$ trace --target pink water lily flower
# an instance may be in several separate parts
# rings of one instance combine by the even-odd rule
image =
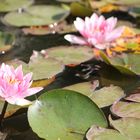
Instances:
[[[76,28],[80,33],[82,36],[82,37],[74,35],[69,34],[64,36],[64,38],[70,42],[75,44],[86,45],[93,46],[99,49],[107,49],[105,48],[109,47],[109,43],[110,43],[119,37],[120,37],[124,29],[124,27],[119,27],[115,28],[115,27],[117,23],[117,18],[113,17],[111,17],[107,19],[105,19],[103,15],[99,16],[98,15],[94,13],[90,18],[88,17],[84,18],[86,19],[84,20],[78,17],[76,19],[74,22],[74,24]]]
[[[11,104],[20,105],[22,106],[31,104],[32,103],[28,100],[24,99],[24,98],[32,95],[38,92],[44,88],[40,87],[30,88],[30,87],[32,83],[31,79],[32,77],[32,73],[29,73],[24,76],[23,74],[22,67],[23,66],[20,66],[15,69],[14,68],[13,66],[7,65],[3,63],[2,64],[0,67],[0,98],[6,101]]]

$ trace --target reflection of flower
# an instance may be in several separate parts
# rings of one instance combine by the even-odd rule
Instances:
[[[99,49],[104,49],[108,47],[110,42],[114,41],[116,38],[120,37],[123,31],[123,27],[118,27],[115,29],[114,29],[116,25],[117,21],[117,18],[111,17],[107,19],[106,20],[103,16],[99,16],[98,18],[97,14],[94,13],[90,18],[88,17],[85,18],[85,21],[82,19],[78,17],[74,22],[74,24],[76,28],[80,33],[83,36],[81,37],[77,36],[68,34],[69,35],[65,35],[65,39],[71,42],[72,43],[83,45],[88,45],[93,46]]]
[[[30,96],[38,92],[43,89],[42,87],[30,88],[30,87],[32,83],[31,79],[32,75],[32,73],[29,73],[24,76],[23,74],[22,67],[23,66],[20,66],[15,69],[14,68],[14,67],[7,65],[3,63],[0,68],[0,97],[4,100],[5,100],[11,104],[22,105],[27,105],[31,103],[31,102],[23,98]]]

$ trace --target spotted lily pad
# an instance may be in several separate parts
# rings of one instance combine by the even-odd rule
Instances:
[[[49,6],[42,5],[38,5],[36,6],[31,6],[21,13],[16,12],[12,12],[7,14],[6,15],[3,20],[4,23],[11,25],[20,27],[21,26],[35,26],[44,25],[48,25],[52,23],[58,22],[62,20],[66,17],[67,17],[69,13],[70,12],[66,10],[61,7],[48,5]]]
[[[54,76],[60,72],[62,72],[64,68],[64,66],[58,61],[50,58],[46,59],[40,55],[38,55],[38,56],[31,60],[30,61],[28,64],[24,63],[23,61],[15,60],[8,62],[10,64],[16,66],[14,67],[21,65],[23,66],[23,72],[26,73],[33,72],[33,80],[38,80],[43,79],[50,78]]]
[[[35,132],[42,138],[49,140],[83,140],[84,135],[87,130],[92,124],[99,125],[103,127],[107,127],[107,123],[101,110],[87,97],[77,92],[68,90],[62,90],[58,89],[60,90],[53,90],[45,93],[41,95],[37,101],[32,105],[29,107],[28,112],[28,117],[29,123],[33,130]]]
[[[127,137],[121,134],[117,131],[112,129],[108,129],[100,127],[93,125],[89,130],[86,135],[87,140],[132,140]]]
[[[103,107],[108,106],[112,104],[117,100],[123,97],[124,95],[124,94],[123,90],[119,87],[115,86],[105,87],[98,90],[95,90],[94,85],[88,82],[83,82],[85,83],[81,83],[66,87],[64,88],[67,89],[68,89],[76,91],[81,93],[87,96],[93,101],[100,107]]]
[[[73,46],[69,47],[63,46],[65,47],[57,47],[51,48],[46,50],[46,55],[49,57],[54,58],[59,61],[66,65],[71,64],[78,64],[88,60],[94,57],[94,54],[92,49],[88,47],[84,46],[80,47],[79,46],[77,47]]]
[[[2,0],[0,3],[0,12],[6,12],[16,10],[19,8],[26,8],[31,5],[34,1],[32,0]]]
[[[114,57],[108,58],[105,54],[101,52],[101,56],[105,62],[113,66],[118,69],[121,73],[132,75],[140,75],[140,55],[138,54],[122,54]]]
[[[116,120],[112,120],[110,116],[109,118],[110,122],[113,127],[118,130],[121,134],[126,136],[134,140],[136,140],[140,138],[140,132],[139,134],[140,130],[140,119],[134,118],[123,118]]]
[[[122,117],[129,117],[140,118],[140,103],[128,102],[118,101],[120,102],[117,102],[114,104],[113,105],[111,108],[111,112],[117,116]]]

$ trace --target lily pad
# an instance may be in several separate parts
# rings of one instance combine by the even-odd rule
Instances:
[[[120,117],[129,117],[140,118],[140,103],[128,102],[118,101],[120,102],[117,102],[114,104],[113,105],[111,108],[111,112],[116,115]]]
[[[101,110],[87,97],[77,92],[68,90],[62,90],[58,89],[60,90],[54,90],[47,92],[40,96],[38,100],[32,105],[29,107],[28,112],[28,117],[29,123],[33,130],[35,132],[42,138],[49,140],[60,140],[58,139],[65,140],[82,140],[86,131],[92,124],[99,125],[103,127],[107,127],[107,123],[105,118]]]
[[[75,16],[86,17],[84,16],[89,16],[93,13],[92,8],[91,10],[88,6],[87,8],[86,6],[81,4],[77,2],[73,2],[73,4],[72,2],[70,6],[71,12],[71,14]]]
[[[38,80],[43,79],[50,78],[63,71],[64,67],[64,65],[63,65],[58,61],[50,58],[46,59],[40,55],[37,56],[37,57],[31,60],[29,60],[31,61],[27,64],[22,61],[18,60],[9,61],[8,63],[15,66],[16,67],[20,65],[24,66],[23,67],[23,72],[26,73],[33,72],[33,80]]]
[[[126,136],[134,140],[134,139],[136,140],[140,138],[140,132],[139,134],[140,130],[140,119],[134,118],[123,118],[116,120],[112,120],[111,117],[109,119],[112,126],[120,132],[121,134]]]
[[[108,129],[96,126],[93,125],[89,130],[86,135],[87,140],[131,140],[129,138],[121,134],[117,131],[112,129]]]
[[[132,0],[134,1],[130,0],[106,0],[109,2],[116,4],[123,5],[132,6],[136,6],[140,5],[140,1],[138,0]]]
[[[15,12],[13,12],[6,14],[3,20],[4,23],[11,25],[20,27],[23,26],[31,26],[48,25],[54,23],[59,22],[64,19],[64,18],[68,16],[69,13],[70,12],[62,8],[61,7],[48,5],[49,6],[42,5],[38,5],[36,6],[31,6],[25,10],[25,11],[21,13]]]
[[[116,86],[104,87],[98,90],[95,90],[94,92],[94,85],[88,82],[83,82],[85,83],[81,83],[66,87],[64,88],[66,89],[73,90],[81,93],[87,96],[93,101],[101,108],[102,107],[108,106],[112,104],[117,100],[124,96],[124,94],[123,90],[119,87]]]
[[[130,101],[139,102],[140,104],[140,93],[136,94],[133,94],[125,98],[125,99]]]
[[[116,56],[109,58],[103,53],[101,51],[101,56],[106,63],[111,65],[116,68],[122,73],[124,74],[135,75],[140,75],[140,55],[138,54],[124,54],[117,56]]]
[[[17,10],[19,8],[26,8],[31,5],[34,1],[35,0],[2,0],[0,3],[0,12],[5,12]]]
[[[66,65],[71,64],[78,64],[88,60],[94,57],[94,54],[92,49],[88,47],[84,46],[80,47],[80,46],[75,47],[75,46],[68,47],[64,46],[65,47],[61,46],[63,47],[57,47],[51,48],[46,50],[46,55],[47,55],[52,58],[54,58],[59,61]]]

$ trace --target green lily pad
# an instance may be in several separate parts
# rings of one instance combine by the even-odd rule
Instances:
[[[117,100],[124,96],[124,94],[123,90],[119,87],[116,86],[104,87],[98,90],[95,90],[94,92],[94,85],[88,82],[83,82],[85,83],[81,83],[66,87],[64,88],[66,89],[73,90],[81,93],[87,96],[93,101],[101,108],[102,107],[108,106],[112,104]]]
[[[140,55],[138,54],[124,54],[110,58],[108,58],[105,54],[101,52],[101,56],[106,63],[111,65],[117,69],[122,73],[132,75],[140,75]]]
[[[53,90],[45,93],[41,95],[37,101],[32,105],[29,107],[28,112],[28,117],[29,123],[33,130],[35,132],[42,138],[49,140],[83,140],[84,135],[86,131],[92,124],[99,125],[103,127],[107,127],[107,123],[101,110],[87,97],[77,92],[68,90],[62,90],[58,89],[60,90]]]
[[[15,66],[16,67],[20,65],[24,66],[23,67],[23,72],[26,73],[33,72],[33,80],[38,80],[43,79],[50,78],[63,71],[64,67],[64,65],[63,65],[58,61],[50,58],[46,59],[40,55],[38,55],[38,56],[30,60],[31,61],[27,64],[22,61],[17,60],[9,61],[8,63]]]
[[[68,3],[75,2],[80,2],[82,0],[56,0],[56,1]]]
[[[111,117],[109,119],[112,126],[120,132],[121,134],[126,136],[132,139],[132,140],[136,139],[134,140],[138,140],[140,137],[140,132],[139,134],[140,130],[140,119],[134,118],[123,118],[116,120],[112,120]]]
[[[115,86],[111,86],[109,87],[105,87],[99,90],[94,91],[92,95],[90,97],[99,107],[103,107],[108,106],[112,104],[117,100],[118,100],[124,96],[124,92],[123,91],[120,87]]]
[[[81,4],[77,2],[73,2],[73,4],[72,2],[70,6],[71,12],[71,14],[75,16],[86,17],[84,16],[89,16],[93,13],[92,8],[91,10],[88,6],[87,8],[86,6]]]
[[[25,11],[21,13],[15,12],[13,12],[6,14],[4,18],[3,17],[3,22],[7,24],[20,27],[23,26],[32,26],[47,25],[58,22],[62,20],[66,17],[67,17],[69,13],[70,12],[62,8],[61,7],[48,5],[48,6],[43,5],[39,5],[37,6],[31,6],[25,10]]]
[[[118,102],[114,104],[113,105],[111,108],[111,112],[115,115],[119,116],[120,117],[129,117],[140,118],[140,103],[128,102],[118,101],[120,102]]]
[[[1,0],[0,3],[0,12],[5,12],[17,10],[19,8],[26,8],[31,5],[34,1],[32,0]]]
[[[140,5],[140,1],[138,0],[132,0],[134,1],[130,0],[106,0],[109,2],[116,4],[123,5],[132,6],[136,6]]]
[[[78,64],[88,60],[94,57],[94,55],[93,50],[89,47],[84,46],[80,47],[80,46],[77,47],[73,46],[69,47],[63,46],[65,47],[57,47],[51,48],[46,50],[46,53],[49,57],[54,58],[57,60],[58,60],[64,64],[66,65],[71,64]]]
[[[89,130],[86,135],[87,140],[131,140],[129,138],[121,134],[117,131],[112,129],[108,129],[96,126],[93,125]]]
[[[140,104],[140,93],[136,94],[133,94],[125,98],[125,99],[130,101],[139,102]]]

